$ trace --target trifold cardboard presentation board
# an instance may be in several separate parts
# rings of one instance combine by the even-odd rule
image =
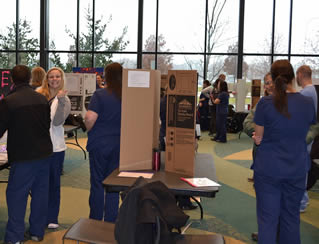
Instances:
[[[71,102],[71,114],[77,114],[75,115],[81,114],[83,118],[84,118],[87,111],[90,100],[94,93],[96,89],[96,74],[86,73],[65,73],[65,88],[68,92],[68,96]]]
[[[167,117],[166,140],[165,170],[171,172],[179,173],[191,176],[194,176],[195,148],[196,99],[197,99],[197,70],[169,70],[168,73],[167,106]]]
[[[161,89],[163,89],[167,88],[167,75],[166,74],[162,74],[161,77]]]
[[[255,80],[252,80],[251,93],[251,108],[254,108],[259,101],[260,100],[261,92],[261,80],[257,79],[253,79]]]
[[[160,92],[161,76],[159,71],[153,70],[131,69],[123,69],[122,88],[121,138],[120,153],[120,171],[141,170],[152,169],[153,148],[158,148],[159,126]]]

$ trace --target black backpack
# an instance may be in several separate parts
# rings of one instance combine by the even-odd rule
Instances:
[[[146,181],[143,177],[137,178],[137,180],[129,190],[121,194],[122,202],[115,225],[115,238],[119,244],[167,244],[174,243],[174,239],[179,235],[180,230],[186,223],[189,217],[181,209],[177,207],[175,197],[163,183],[159,181],[148,183]],[[179,232],[172,232],[175,227]]]

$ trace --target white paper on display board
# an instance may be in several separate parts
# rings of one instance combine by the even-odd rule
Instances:
[[[237,82],[237,84],[235,84],[236,90],[236,96],[235,94],[236,102],[236,112],[241,112],[245,111],[245,101],[247,93],[246,82],[246,80],[238,79]]]
[[[68,95],[81,95],[82,93],[81,88],[80,90],[81,84],[80,85],[81,80],[81,76],[79,74],[67,73],[65,75],[66,80],[65,85],[65,90],[69,91],[68,92]]]
[[[128,71],[128,87],[132,87],[149,88],[150,86],[150,72],[146,71]]]

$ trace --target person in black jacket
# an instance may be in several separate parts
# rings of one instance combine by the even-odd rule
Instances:
[[[0,138],[8,130],[7,146],[8,158],[11,167],[9,177],[6,193],[8,213],[8,219],[5,236],[5,243],[22,243],[25,238],[24,227],[24,221],[29,191],[32,193],[30,219],[29,217],[30,228],[28,234],[29,239],[40,242],[43,238],[46,225],[46,219],[48,203],[49,171],[49,166],[47,158],[52,154],[52,145],[49,132],[50,124],[50,108],[47,99],[42,95],[34,91],[29,84],[31,73],[29,67],[22,65],[17,65],[12,70],[12,80],[15,86],[9,95],[0,101]]]

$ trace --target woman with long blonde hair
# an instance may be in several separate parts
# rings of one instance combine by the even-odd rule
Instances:
[[[47,73],[44,81],[41,87],[36,90],[45,96],[49,100],[51,111],[51,122],[50,133],[53,146],[53,153],[50,159],[49,191],[49,202],[47,220],[48,228],[54,229],[59,227],[58,223],[58,219],[60,203],[60,177],[64,160],[66,146],[64,138],[64,130],[63,125],[70,112],[71,108],[70,100],[67,96],[67,92],[64,88],[64,83],[65,79],[63,70],[57,67],[52,67]]]

